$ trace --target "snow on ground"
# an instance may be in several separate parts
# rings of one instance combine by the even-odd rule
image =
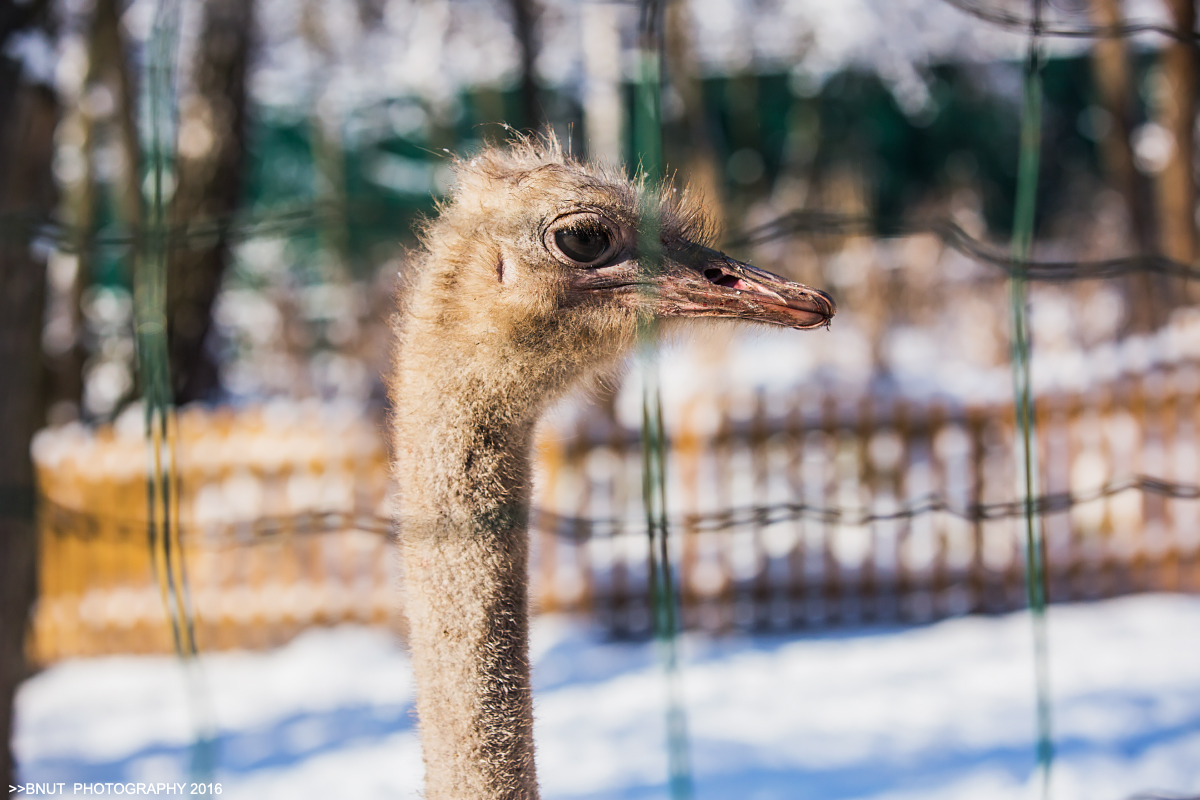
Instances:
[[[683,677],[697,800],[792,798],[907,800],[1034,798],[1032,634],[1026,613],[999,617],[958,619],[918,628],[715,639],[690,635],[683,642]],[[416,798],[422,770],[413,716],[411,678],[405,652],[386,631],[348,627],[312,631],[274,652],[208,654],[191,675],[172,657],[117,657],[61,662],[26,682],[19,696],[16,746],[23,781],[185,781],[197,717],[206,717],[215,732],[216,779],[227,798]],[[1121,800],[1151,790],[1179,796],[1200,794],[1200,598],[1156,595],[1053,608],[1049,617],[1057,755],[1053,789],[1055,800]],[[534,653],[540,776],[546,798],[665,798],[664,678],[653,643],[609,642],[576,621],[544,616],[535,625]]]

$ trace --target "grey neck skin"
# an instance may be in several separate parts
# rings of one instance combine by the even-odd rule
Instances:
[[[402,344],[393,383],[395,476],[399,486],[400,541],[405,573],[405,604],[417,691],[417,708],[426,769],[426,797],[430,800],[532,800],[538,796],[534,758],[528,638],[528,523],[532,437],[541,403],[532,399],[534,387],[553,393],[556,375],[534,375],[509,359],[510,375],[491,367],[502,354],[478,351],[446,356],[444,338],[437,352]],[[418,342],[424,338],[404,330],[401,341]]]

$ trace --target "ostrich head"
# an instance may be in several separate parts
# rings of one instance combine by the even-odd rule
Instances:
[[[423,232],[423,248],[396,318],[397,358],[388,386],[393,400],[393,472],[399,489],[398,518],[405,571],[405,593],[426,769],[426,796],[432,800],[534,800],[536,796],[528,654],[527,527],[532,480],[529,452],[540,409],[577,383],[615,365],[656,318],[674,326],[689,318],[720,317],[797,328],[822,326],[834,315],[834,303],[824,294],[728,258],[708,246],[710,227],[695,206],[671,189],[636,185],[613,170],[573,162],[552,142],[543,147],[524,142],[505,149],[493,149],[458,164],[456,190]]]
[[[664,320],[667,330],[690,318],[725,318],[802,329],[825,325],[836,311],[830,296],[730,258],[710,247],[713,227],[691,198],[670,188],[638,185],[614,170],[571,161],[553,141],[544,147],[525,142],[506,149],[492,149],[457,164],[457,189],[423,233],[428,259],[418,273],[407,312],[436,325],[440,336],[457,341],[474,354],[483,347],[493,367],[502,361],[512,369],[511,380],[530,379],[529,393],[545,398],[591,371],[601,370],[625,354],[653,318]]]

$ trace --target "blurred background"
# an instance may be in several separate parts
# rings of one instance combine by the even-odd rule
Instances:
[[[11,0],[0,5],[0,617],[11,783],[199,781],[237,797],[418,797],[422,772],[392,535],[383,389],[396,295],[418,245],[413,228],[453,186],[452,159],[524,131],[551,131],[577,156],[636,166],[633,126],[642,20],[661,13],[662,127],[668,179],[701,192],[730,255],[832,293],[840,309],[828,332],[736,331],[668,344],[659,359],[665,413],[670,551],[682,620],[678,667],[655,657],[642,477],[642,370],[558,406],[540,430],[533,536],[534,660],[539,768],[547,798],[1007,798],[1040,796],[1038,698],[1048,699],[1056,759],[1048,790],[1055,799],[1200,796],[1200,290],[1189,278],[1197,260],[1195,7],[1184,0],[673,0],[662,4],[552,0]],[[1040,154],[1028,311],[1050,673],[1036,674],[1017,463],[1009,277],[1029,30],[1034,14],[1044,17]],[[170,502],[156,512],[146,418],[169,394]],[[164,314],[160,374],[136,320],[157,285]],[[146,254],[153,231],[164,231],[158,285]]]

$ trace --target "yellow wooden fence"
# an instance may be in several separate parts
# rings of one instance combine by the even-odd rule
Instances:
[[[380,624],[396,616],[397,572],[387,538],[379,530],[389,496],[382,430],[369,419],[334,409],[283,403],[237,411],[188,409],[180,414],[178,448],[181,529],[190,598],[200,649],[273,645],[308,625],[352,621]],[[146,449],[138,418],[128,418],[120,424],[89,430],[77,425],[40,433],[33,446],[40,491],[40,594],[34,621],[32,651],[37,660],[113,652],[164,652],[173,648],[162,589],[153,572],[146,526]]]

